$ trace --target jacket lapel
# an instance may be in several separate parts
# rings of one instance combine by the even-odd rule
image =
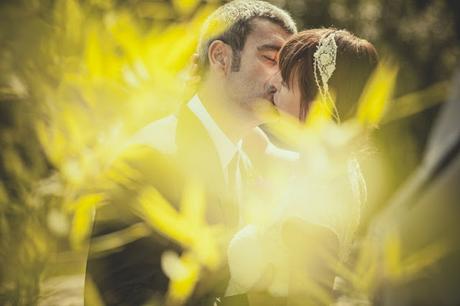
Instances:
[[[228,190],[218,153],[214,143],[204,126],[194,113],[185,104],[178,113],[178,121],[176,133],[177,158],[187,177],[193,179],[198,180],[205,184],[207,195],[207,219],[209,223],[222,223],[232,227],[237,224],[238,216],[237,205],[232,201],[232,197],[228,194]]]

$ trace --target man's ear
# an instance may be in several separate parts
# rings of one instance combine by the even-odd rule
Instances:
[[[220,71],[226,74],[230,71],[231,64],[231,60],[232,52],[231,47],[220,40],[214,40],[210,45],[208,49],[208,55],[210,66],[210,68],[215,70]]]

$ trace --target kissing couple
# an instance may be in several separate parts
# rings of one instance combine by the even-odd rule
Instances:
[[[124,229],[142,220],[136,202],[147,186],[153,186],[163,199],[179,211],[183,192],[189,181],[199,182],[205,189],[206,208],[203,214],[207,224],[224,227],[230,235],[214,244],[217,249],[228,250],[219,263],[197,250],[207,238],[206,231],[194,233],[192,226],[182,233],[180,227],[170,230],[161,229],[162,220],[153,218],[160,230],[153,230],[151,235],[132,241],[119,251],[89,259],[87,271],[106,305],[143,305],[154,299],[158,304],[217,305],[266,305],[283,304],[289,289],[289,277],[275,285],[276,275],[262,286],[259,279],[278,272],[267,264],[251,272],[256,265],[263,262],[268,249],[252,247],[260,242],[241,213],[246,208],[245,191],[247,183],[259,180],[258,160],[267,158],[281,164],[291,164],[302,158],[301,153],[276,146],[260,127],[264,122],[257,109],[264,104],[274,106],[282,115],[300,122],[307,121],[316,97],[324,101],[333,101],[333,119],[337,124],[353,117],[357,109],[357,102],[368,79],[378,63],[377,52],[373,45],[347,31],[330,28],[310,29],[298,32],[295,23],[288,13],[268,2],[252,0],[234,0],[220,7],[208,17],[202,28],[197,49],[197,70],[199,81],[196,93],[174,114],[153,122],[142,129],[134,136],[129,146],[136,148],[136,153],[122,156],[123,163],[136,169],[136,178],[116,185],[109,193],[108,200],[114,203],[108,211],[97,211],[93,238]],[[172,294],[172,272],[164,263],[185,258],[195,260],[201,264],[199,280],[186,300],[180,300]],[[306,222],[301,228],[322,238],[324,242],[339,254],[340,242],[339,235],[325,226]],[[326,269],[319,282],[326,291],[333,289],[334,273]],[[248,294],[253,290],[268,292],[269,303],[265,294],[259,302]],[[175,259],[164,259],[167,252],[178,254]],[[262,253],[261,257],[253,257],[254,253]]]

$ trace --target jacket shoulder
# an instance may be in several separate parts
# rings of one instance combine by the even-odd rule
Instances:
[[[140,130],[133,136],[129,142],[129,145],[145,145],[164,154],[168,155],[173,154],[177,151],[176,140],[176,136],[177,124],[178,120],[176,115],[174,114],[155,121],[149,124]]]

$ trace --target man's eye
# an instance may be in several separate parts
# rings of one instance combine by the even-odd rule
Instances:
[[[274,64],[277,64],[277,62],[276,58],[274,58],[267,56],[264,55],[263,57],[268,61]]]

